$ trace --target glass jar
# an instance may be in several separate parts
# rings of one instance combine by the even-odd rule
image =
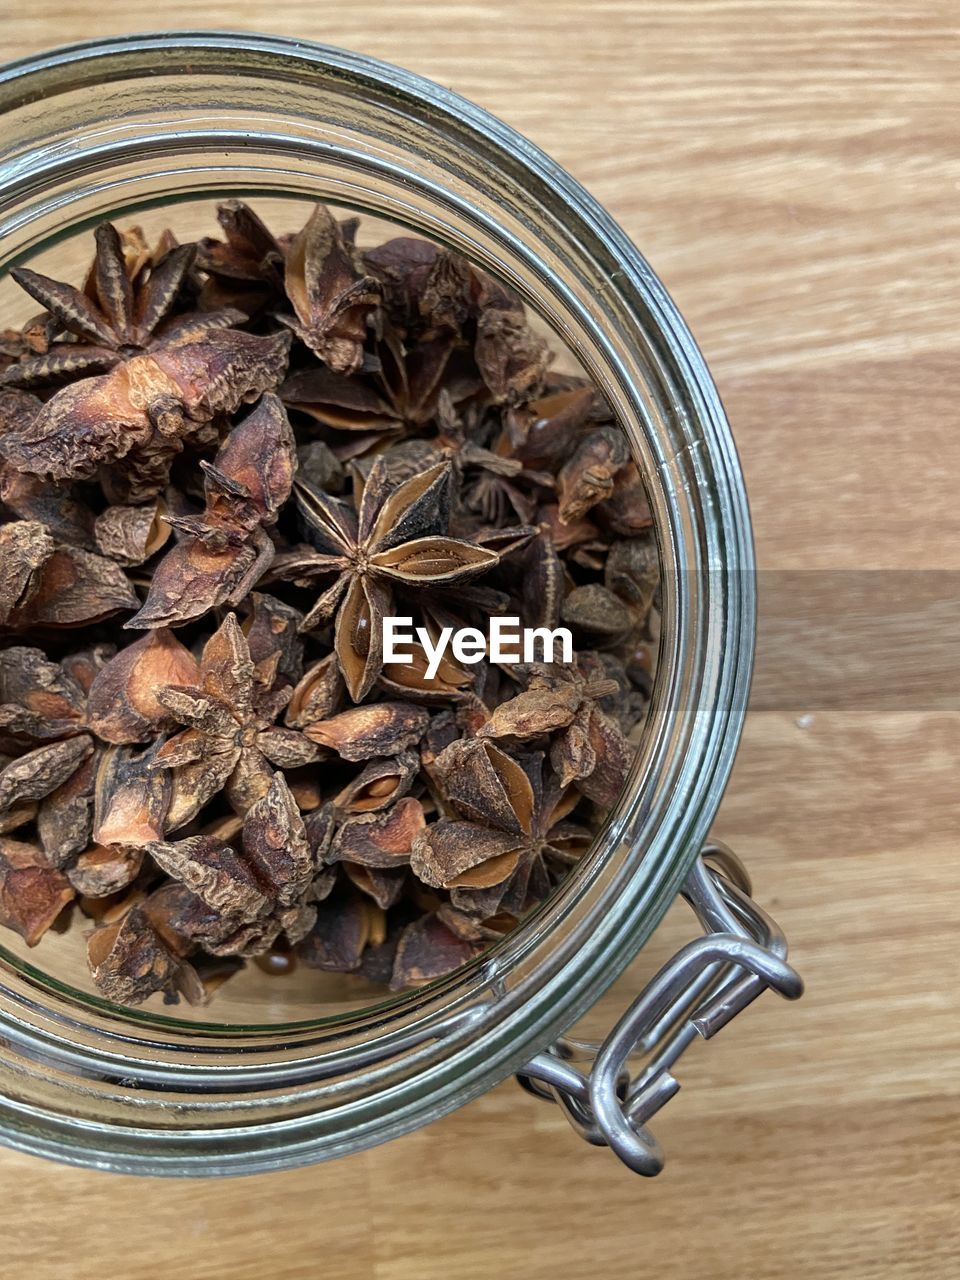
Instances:
[[[272,986],[263,1002],[235,1003],[226,995],[198,1018],[121,1009],[69,984],[67,966],[0,951],[0,1139],[18,1148],[79,1164],[150,1174],[221,1174],[291,1167],[357,1150],[411,1130],[474,1098],[529,1061],[587,1010],[637,953],[677,894],[704,840],[728,778],[745,711],[755,630],[753,559],[747,504],[731,434],[703,359],[664,289],[624,233],[568,174],[503,123],[436,84],[354,54],[280,38],[208,33],[133,37],[66,48],[0,69],[0,281],[17,261],[48,264],[77,230],[174,202],[231,195],[325,200],[444,242],[511,283],[602,388],[648,480],[663,564],[661,654],[647,727],[629,784],[588,855],[544,906],[480,959],[429,987],[358,1009],[324,1006],[317,1012]]]

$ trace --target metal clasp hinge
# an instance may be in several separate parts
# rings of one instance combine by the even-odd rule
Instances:
[[[644,1176],[656,1176],[665,1163],[660,1147],[645,1125],[680,1088],[671,1070],[686,1049],[698,1036],[708,1040],[769,987],[788,999],[797,999],[803,992],[802,979],[786,961],[787,942],[777,923],[752,900],[749,878],[741,862],[725,844],[715,840],[703,847],[681,890],[707,933],[683,947],[650,981],[600,1046],[565,1038],[530,1060],[517,1075],[518,1082],[534,1096],[559,1104],[576,1131],[592,1145],[609,1146],[628,1167]],[[647,1055],[640,1067],[630,1062],[637,1052]]]

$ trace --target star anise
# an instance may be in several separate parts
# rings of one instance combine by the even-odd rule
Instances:
[[[354,432],[354,440],[338,446],[343,455],[355,456],[374,444],[424,426],[439,415],[444,398],[452,406],[470,403],[475,397],[509,399],[540,376],[544,358],[544,346],[530,334],[517,299],[462,259],[404,236],[364,254],[364,263],[379,278],[386,297],[386,314],[381,317],[373,343],[370,377],[363,379],[338,377],[323,369],[304,369],[292,375],[282,391],[286,402],[326,427]],[[506,471],[511,466],[505,457],[497,464]],[[502,343],[490,336],[502,330]],[[470,336],[464,337],[464,324],[470,324]]]
[[[306,368],[293,373],[280,390],[285,403],[326,429],[350,433],[348,437],[332,438],[338,457],[353,458],[431,422],[437,415],[441,395],[445,395],[454,403],[460,403],[480,390],[480,378],[470,366],[452,359],[456,344],[452,334],[431,335],[411,342],[388,328],[375,343],[376,370],[364,378],[337,374],[326,368]]]
[[[200,683],[200,670],[194,657],[168,629],[155,630],[121,650],[106,662],[94,679],[88,696],[86,723],[102,741],[118,745],[146,742],[174,725],[171,715],[157,697],[158,691],[171,686],[194,686]]]
[[[565,869],[585,848],[589,838],[584,830],[563,823],[579,798],[559,785],[549,774],[544,779],[541,756],[535,753],[520,762],[487,740],[471,739],[454,742],[438,756],[435,767],[444,785],[445,798],[457,817],[444,817],[427,827],[414,841],[410,866],[424,884],[449,890],[455,907],[485,919],[501,909],[520,915],[530,901],[538,901],[548,893],[560,869]]]
[[[87,289],[79,289],[26,268],[13,268],[11,275],[22,288],[45,307],[57,329],[70,337],[70,341],[55,343],[41,354],[22,360],[0,379],[10,386],[38,386],[107,369],[173,335],[171,315],[195,255],[194,245],[174,246],[157,260],[143,250],[128,261],[124,238],[111,223],[104,223],[95,231],[96,254]],[[177,318],[176,329],[197,325],[197,315]],[[208,327],[240,317],[236,315],[203,318]]]
[[[556,377],[545,386],[540,396],[507,409],[504,415],[503,451],[531,466],[553,470],[561,468],[575,451],[582,435],[600,422],[609,418],[609,411],[594,386],[579,378]]]
[[[403,891],[414,840],[426,826],[423,806],[418,799],[407,795],[377,810],[369,809],[342,818],[321,857],[329,865],[341,865],[346,876],[354,886],[384,909],[394,905]]]
[[[151,497],[166,483],[170,462],[188,438],[202,438],[203,430],[218,414],[235,412],[239,405],[277,384],[286,365],[290,339],[281,333],[262,338],[227,326],[242,313],[170,315],[193,254],[192,247],[173,248],[136,289],[125,268],[120,240],[112,225],[98,228],[97,306],[84,292],[23,269],[18,282],[46,305],[59,324],[80,339],[57,356],[68,364],[52,366],[49,351],[33,374],[47,378],[55,370],[76,378],[39,406],[31,421],[8,424],[0,442],[3,454],[16,468],[59,480],[90,476],[103,464],[123,461],[122,473],[110,482],[125,501]],[[26,364],[9,367],[0,377],[8,383],[34,380]],[[79,356],[88,361],[79,371],[69,363]],[[76,377],[76,373],[105,368],[108,372]]]
[[[50,863],[35,845],[0,837],[0,924],[17,931],[30,947],[36,945],[75,895],[75,891],[65,876]]]
[[[413,750],[401,750],[389,756],[373,759],[365,765],[361,772],[334,796],[331,803],[336,812],[347,817],[381,811],[393,805],[407,794],[415,784],[419,767],[419,758]]]
[[[211,918],[192,933],[192,941],[202,941],[206,949],[216,955],[256,955],[267,951],[284,929],[293,943],[300,940],[314,923],[316,909],[301,902],[314,876],[315,866],[300,813],[281,774],[274,774],[265,792],[248,808],[239,831],[240,851],[231,842],[214,834],[201,834],[172,842],[153,842],[146,847],[154,862],[203,902]]]
[[[298,629],[303,616],[297,609],[269,594],[255,591],[248,598],[249,612],[241,627],[248,644],[252,660],[256,664],[275,655],[277,663],[275,681],[276,687],[287,686],[294,690],[304,674],[304,643]]]
[[[516,672],[526,680],[526,689],[513,698],[498,705],[476,735],[482,739],[510,739],[521,742],[551,734],[550,761],[562,787],[575,782],[580,792],[600,804],[612,805],[622,789],[633,753],[618,724],[603,712],[597,702],[618,691],[617,681],[610,678],[598,656],[583,652],[570,664],[533,664]]]
[[[206,507],[202,516],[166,516],[162,518],[182,536],[154,570],[146,603],[125,626],[143,628],[182,624],[222,604],[238,605],[273,561],[274,545],[264,529],[275,523],[279,509],[289,496],[297,462],[294,437],[282,405],[277,396],[266,394],[252,413],[231,431],[212,463],[200,462],[204,475]]]
[[[160,991],[169,1002],[175,1002],[181,993],[190,996],[197,992],[194,1002],[199,1003],[202,996],[199,980],[189,964],[173,948],[156,927],[144,906],[132,905],[124,914],[94,930],[89,937],[87,953],[91,974],[98,989],[106,998],[125,1005],[137,1005]]]
[[[148,354],[134,356],[105,375],[70,384],[45,403],[30,427],[18,436],[5,435],[0,447],[13,466],[58,480],[92,475],[101,464],[123,462],[117,473],[100,477],[106,491],[117,500],[141,501],[155,495],[168,482],[171,461],[188,441],[199,445],[211,440],[210,426],[219,415],[230,414],[276,384],[286,367],[290,337],[281,333],[262,338],[233,329],[211,329],[173,339]]]
[[[594,509],[592,515],[610,536],[631,538],[642,535],[652,528],[653,518],[646,490],[638,469],[634,463],[630,463],[616,474],[610,496],[599,503]]]
[[[92,836],[97,845],[141,848],[150,841],[161,838],[167,829],[167,818],[172,795],[171,774],[156,765],[162,740],[156,740],[141,752],[130,746],[112,746],[105,750],[96,773],[94,822]]]
[[[107,558],[124,567],[141,566],[166,544],[172,531],[165,518],[166,513],[164,505],[159,497],[139,505],[114,505],[108,507],[94,519],[93,535],[97,550]]]
[[[274,689],[279,653],[254,664],[246,639],[234,614],[230,614],[204,646],[199,662],[199,686],[169,686],[157,690],[157,699],[175,721],[188,727],[160,747],[154,766],[173,770],[173,795],[166,828],[174,832],[195,816],[221,788],[235,811],[243,816],[269,789],[275,771],[270,767],[293,768],[317,759],[317,749],[302,733],[273,723],[292,695],[289,685]]]
[[[103,649],[73,655],[60,663],[52,662],[37,648],[17,646],[0,653],[0,742],[10,755],[0,772],[0,830],[13,831],[35,821],[37,842],[50,866],[61,868],[91,842],[95,780],[100,752],[87,727],[87,702],[89,691],[110,652]]]
[[[441,251],[435,244],[416,237],[398,236],[363,251],[364,267],[380,281],[383,311],[392,328],[405,335],[424,326],[423,297]]]
[[[623,603],[615,593],[600,583],[590,582],[568,590],[560,605],[560,618],[571,630],[576,644],[583,644],[599,648],[611,648],[623,642],[629,635],[636,622],[630,610],[624,609]]]
[[[328,209],[318,204],[303,230],[293,238],[287,251],[285,266],[285,288],[296,317],[283,317],[284,321],[309,348],[335,373],[354,373],[361,365],[369,315],[378,302],[380,294],[378,282],[364,271],[353,244],[357,222],[338,223]]]
[[[195,265],[207,275],[200,294],[200,302],[206,309],[236,307],[251,316],[283,296],[283,248],[256,213],[244,201],[230,200],[218,204],[216,217],[224,233],[224,241],[209,237],[199,240]]]
[[[460,413],[445,389],[437,400],[436,414],[438,429],[436,443],[452,461],[458,473],[462,506],[478,519],[485,530],[500,530],[514,519],[528,526],[534,519],[537,503],[536,494],[543,489],[552,490],[555,482],[551,474],[525,467],[522,461],[493,450],[498,422],[484,419],[484,410],[475,403]]]
[[[560,521],[557,503],[546,503],[538,509],[536,519],[558,553],[566,553],[569,561],[593,572],[602,572],[609,548],[609,540],[605,538],[598,527],[585,517],[569,519],[564,523]]]
[[[88,551],[98,551],[113,559],[112,550],[103,547],[97,538],[95,513],[82,500],[73,486],[64,485],[54,488],[40,477],[19,471],[0,458],[0,499],[5,507],[23,521],[32,521],[44,526],[51,536],[60,542]],[[29,421],[39,408],[39,400],[25,392],[0,391],[0,421],[7,420],[7,412],[13,416],[12,406],[19,399],[23,411],[17,415],[22,421]]]
[[[402,931],[397,941],[390,980],[391,990],[404,990],[422,986],[458,968],[472,959],[484,949],[485,941],[478,938],[469,939],[459,935],[449,928],[439,911],[427,914],[407,925]]]
[[[295,948],[296,954],[305,966],[330,972],[351,973],[359,971],[368,949],[382,945],[386,939],[386,923],[384,911],[372,899],[351,888],[334,895],[319,905],[315,922],[311,929]]]
[[[601,427],[584,438],[573,455],[560,470],[558,477],[559,503],[559,518],[562,524],[582,518],[599,502],[609,498],[613,494],[616,476],[631,462],[629,448],[623,432],[617,427]]]
[[[386,701],[373,704],[352,707],[327,719],[304,725],[304,733],[309,739],[335,751],[345,760],[356,762],[394,755],[411,747],[420,741],[429,726],[429,714],[425,708],[411,703]]]
[[[137,597],[123,571],[114,561],[76,547],[57,542],[45,525],[35,521],[15,521],[0,526],[0,623],[18,631],[33,627],[69,627],[96,622],[136,605]]]
[[[540,386],[551,357],[545,342],[531,331],[522,302],[513,291],[457,254],[443,249],[436,254],[422,280],[417,276],[416,304],[425,334],[443,340],[447,334],[456,335],[457,345],[464,345],[469,349],[475,373],[485,387],[488,398],[498,404],[514,404]]]
[[[584,377],[549,372],[551,354],[515,291],[455,252],[406,235],[361,250],[357,223],[317,205],[298,234],[275,234],[248,205],[230,200],[219,206],[220,238],[180,246],[170,231],[150,243],[139,228],[100,227],[94,264],[76,288],[25,270],[18,280],[46,309],[0,339],[0,920],[32,944],[71,913],[94,923],[87,957],[98,991],[112,1001],[203,1001],[249,958],[270,974],[305,965],[400,989],[436,980],[508,934],[580,858],[623,785],[649,702],[659,640],[660,561],[644,479],[601,393]],[[571,627],[572,661],[516,664],[483,651],[483,633],[494,615],[517,616],[527,628]],[[412,660],[382,660],[386,614],[411,617],[415,638],[400,643]],[[115,614],[127,625],[116,648],[103,642]]]
[[[372,442],[399,437],[404,429],[403,416],[373,381],[335,373],[324,367],[312,367],[292,372],[281,388],[282,399],[291,410],[304,415],[322,427],[350,433],[351,443],[346,452],[351,456],[365,452]],[[345,452],[338,442],[337,453],[341,455]]]
[[[358,703],[369,693],[382,669],[382,618],[395,613],[394,588],[455,587],[499,564],[498,553],[446,535],[450,504],[450,465],[442,462],[391,489],[386,480],[386,465],[378,458],[351,506],[298,482],[295,486],[297,502],[316,552],[295,559],[297,574],[337,573],[336,581],[317,601],[302,623],[304,629],[316,628],[336,617],[335,650],[351,697]]]

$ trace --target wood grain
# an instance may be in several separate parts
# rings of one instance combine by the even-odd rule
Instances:
[[[7,1266],[41,1280],[185,1276],[424,1280],[656,1275],[663,1280],[890,1280],[955,1276],[960,1247],[958,960],[956,631],[934,606],[923,618],[922,646],[900,625],[878,661],[869,626],[841,654],[857,671],[846,698],[823,697],[815,673],[838,690],[830,630],[804,634],[802,609],[765,619],[764,680],[716,830],[746,855],[762,897],[784,921],[809,990],[799,1007],[765,1000],[682,1066],[683,1091],[657,1122],[670,1162],[659,1181],[641,1184],[606,1154],[580,1147],[557,1116],[506,1086],[430,1129],[335,1165],[230,1183],[176,1184],[112,1178],[0,1153],[0,1203]],[[705,350],[733,420],[752,499],[761,563],[773,573],[795,570],[817,600],[837,600],[841,572],[938,571],[948,599],[960,560],[958,391],[958,15],[954,0],[659,0],[543,0],[343,5],[213,1],[201,10],[206,25],[281,32],[356,48],[407,65],[481,102],[535,139],[584,181],[635,238],[680,304]],[[35,0],[5,13],[3,54],[14,58],[62,41],[156,26],[156,7],[133,0],[106,15],[102,5]],[[594,1016],[601,1027],[684,932],[680,914]],[[168,27],[197,25],[196,5],[168,0],[161,17]],[[789,680],[792,646],[803,646],[803,680]]]

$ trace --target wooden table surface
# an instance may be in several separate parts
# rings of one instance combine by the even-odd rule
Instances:
[[[409,1280],[654,1276],[661,1280],[954,1277],[960,1267],[960,1024],[956,1002],[958,725],[955,572],[960,566],[958,224],[958,25],[955,0],[500,0],[340,5],[249,0],[107,6],[87,0],[6,3],[1,56],[18,57],[64,41],[158,26],[242,28],[315,38],[393,60],[455,88],[516,125],[580,178],[634,237],[677,300],[706,353],[733,422],[752,501],[764,596],[759,678],[745,739],[716,830],[746,856],[761,898],[784,922],[809,992],[795,1007],[766,997],[711,1045],[697,1045],[681,1068],[683,1090],[656,1122],[669,1164],[653,1183],[630,1177],[608,1153],[581,1147],[558,1115],[506,1085],[426,1131],[332,1165],[252,1179],[176,1183],[107,1177],[0,1152],[0,1215],[7,1268],[38,1280],[256,1277]],[[678,916],[640,968],[603,1002],[602,1023],[682,934]]]

